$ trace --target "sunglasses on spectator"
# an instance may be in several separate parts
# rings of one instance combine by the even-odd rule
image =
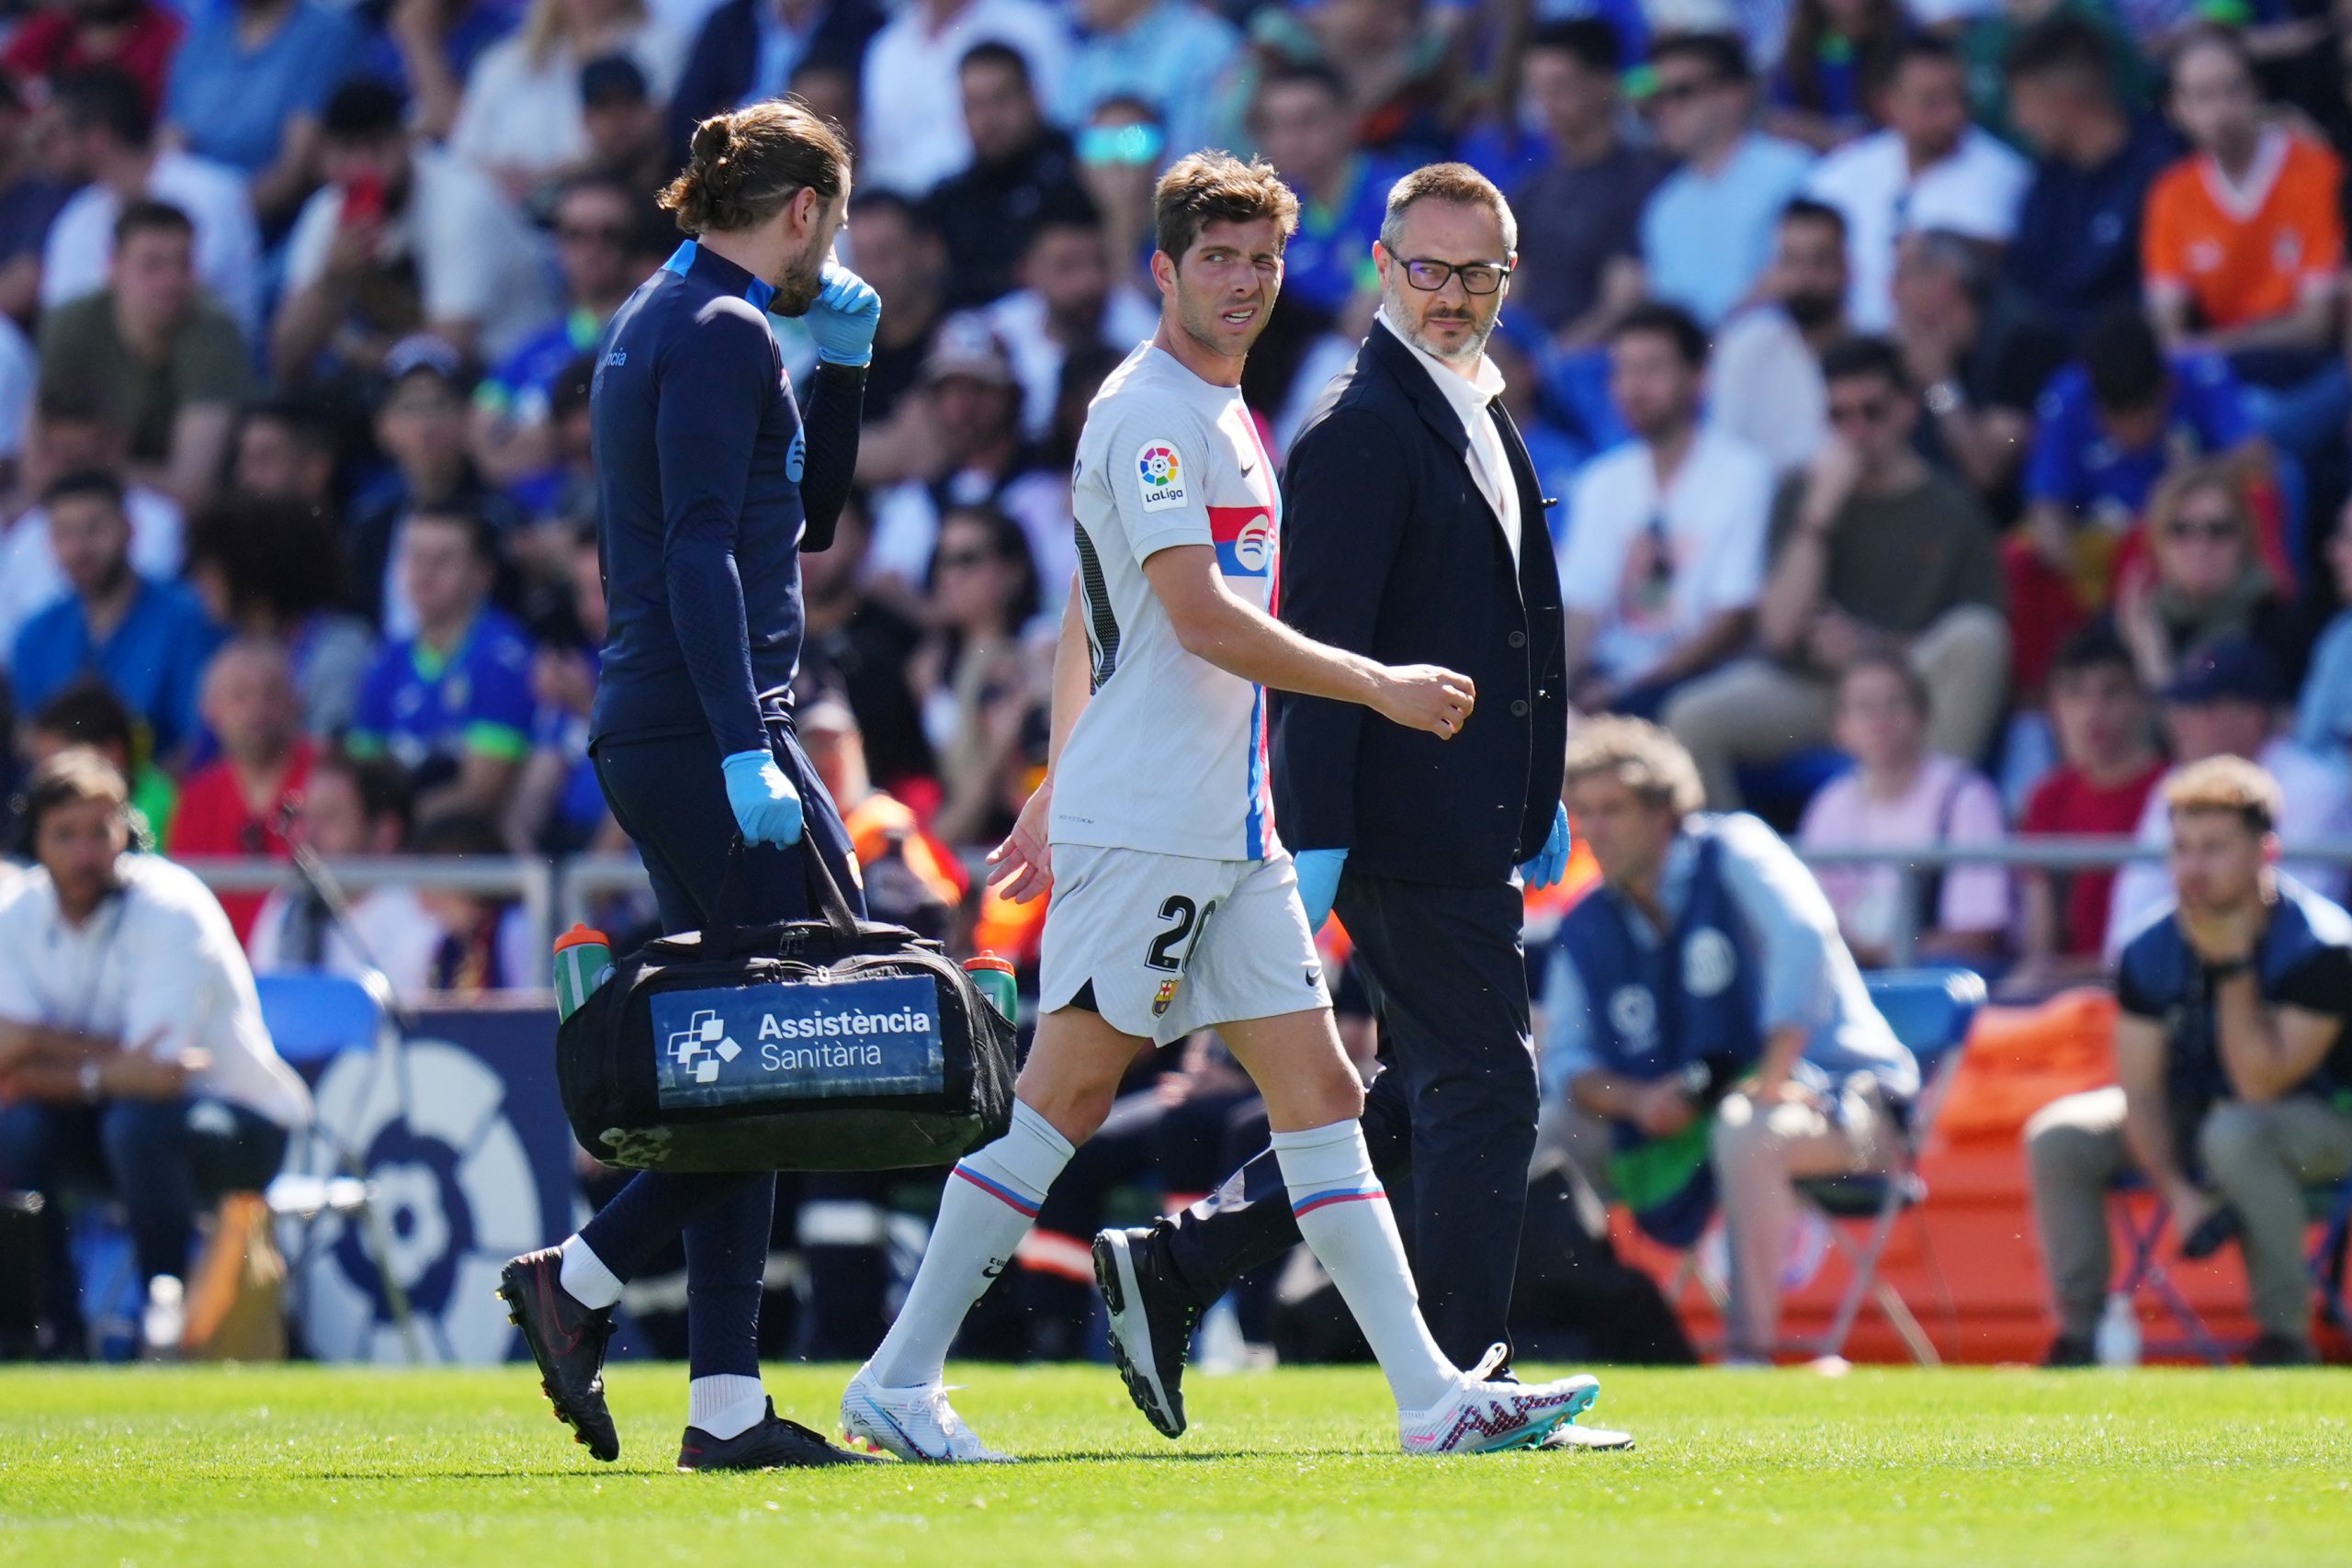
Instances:
[[[1841,403],[1832,400],[1827,407],[1827,416],[1832,425],[1840,427],[1852,424],[1874,424],[1883,420],[1891,410],[1891,401],[1883,397]]]
[[[2177,519],[2168,525],[2165,531],[2168,537],[2179,541],[2200,539],[2210,542],[2229,542],[2240,537],[2240,530],[2235,518],[2215,515],[2199,518],[2187,517]]]
[[[1083,128],[1078,134],[1077,148],[1081,164],[1092,167],[1113,166],[1137,167],[1156,164],[1166,147],[1165,134],[1159,127],[1147,124],[1133,124],[1122,126],[1094,126]]]
[[[1407,280],[1415,289],[1430,292],[1441,291],[1453,277],[1459,276],[1466,293],[1475,296],[1493,295],[1514,268],[1510,265],[1494,263],[1451,264],[1432,259],[1413,259],[1403,263]]]
[[[939,554],[934,560],[935,570],[942,571],[969,570],[987,565],[996,558],[995,552],[985,549],[971,549]]]

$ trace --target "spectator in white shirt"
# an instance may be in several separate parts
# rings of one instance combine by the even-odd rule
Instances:
[[[1737,439],[1699,423],[1708,348],[1703,332],[1688,313],[1671,305],[1647,304],[1627,313],[1613,330],[1610,341],[1611,396],[1636,439],[1594,459],[1580,472],[1572,491],[1561,564],[1565,651],[1571,701],[1582,712],[1615,711],[1651,717],[1675,686],[1714,667],[1747,645],[1761,582],[1773,477],[1764,457]]]
[[[473,67],[449,139],[449,147],[496,179],[510,197],[518,200],[539,182],[575,170],[588,163],[592,151],[583,118],[582,68],[609,54],[626,57],[639,67],[655,102],[665,101],[676,86],[686,42],[650,12],[644,0],[534,0],[516,31],[487,49]]]
[[[1826,389],[1821,367],[1822,354],[1849,333],[1845,309],[1849,279],[1845,221],[1837,209],[1807,197],[1790,202],[1776,226],[1774,256],[1758,288],[1757,300],[1728,321],[1718,336],[1709,380],[1711,421],[1759,449],[1781,474],[1796,471],[1810,462],[1828,433]]]
[[[263,1189],[281,1166],[291,1131],[310,1121],[311,1096],[270,1043],[247,962],[213,896],[187,871],[153,855],[130,853],[130,821],[123,777],[94,751],[67,750],[37,768],[27,790],[27,820],[38,869],[0,890],[0,1188],[51,1193],[92,1186],[111,1192],[126,1208],[141,1282],[186,1276],[196,1218],[225,1193]],[[52,1319],[74,1321],[70,1267],[52,1293]]]
[[[1125,282],[1124,269],[1114,274],[1101,222],[1089,209],[1072,208],[1042,216],[1014,271],[1021,287],[995,301],[982,312],[1008,351],[1023,390],[1023,428],[1027,439],[1043,441],[1052,427],[1065,365],[1074,352],[1106,345],[1125,351],[1154,334],[1158,310]]]
[[[316,971],[353,976],[379,972],[402,1000],[416,999],[432,989],[434,958],[445,933],[412,886],[387,884],[354,897],[341,918],[309,887],[280,888],[268,895],[256,916],[246,945],[254,972]],[[411,791],[404,771],[388,760],[356,760],[337,750],[318,756],[307,778],[288,833],[291,841],[331,862],[346,857],[387,857],[400,852],[408,831]]]
[[[1891,653],[1871,653],[1850,664],[1839,676],[1834,728],[1835,740],[1857,765],[1819,790],[1804,813],[1798,837],[1802,848],[1863,848],[1893,852],[1948,845],[1996,844],[2008,837],[1997,792],[1981,773],[1958,759],[1929,751],[1927,741],[1929,694],[1925,681],[1906,660]],[[1892,963],[1898,927],[1909,924],[1921,953],[1947,961],[1981,962],[2004,947],[2011,923],[2011,893],[2007,871],[1981,863],[1920,875],[1911,885],[1914,908],[1902,908],[1903,881],[1892,866],[1819,866],[1815,873],[1856,960],[1867,968]]]
[[[910,0],[875,38],[865,52],[862,81],[858,178],[860,186],[919,196],[967,164],[973,155],[964,119],[958,70],[965,54],[977,43],[993,40],[1012,46],[1024,57],[1033,83],[1058,84],[1070,51],[1069,31],[1058,12],[1033,0]]]
[[[1892,290],[1895,243],[1905,231],[1943,229],[1998,248],[2011,238],[2031,169],[2018,153],[1970,123],[1966,65],[1950,44],[1923,35],[1904,40],[1878,107],[1887,127],[1823,159],[1807,183],[1808,193],[1839,209],[1848,225],[1852,280],[1847,310],[1857,331],[1883,333],[1893,323]]]
[[[390,345],[421,330],[485,361],[497,362],[556,313],[548,249],[486,175],[453,153],[409,141],[399,94],[379,82],[356,80],[336,90],[323,114],[324,171],[329,181],[306,202],[288,240],[286,288],[271,342],[272,365],[281,383],[309,379],[324,351],[343,367],[380,367]]]
[[[153,111],[135,80],[120,71],[97,67],[62,78],[56,88],[62,123],[57,156],[70,176],[86,182],[58,213],[43,245],[40,303],[49,308],[105,288],[108,284],[116,222],[125,203],[143,197],[168,204],[187,214],[195,229],[194,260],[198,279],[251,341],[260,327],[261,278],[259,234],[244,183],[236,171],[158,141]]]

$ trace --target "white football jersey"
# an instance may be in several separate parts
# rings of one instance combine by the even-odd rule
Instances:
[[[1278,851],[1269,781],[1265,692],[1183,650],[1142,568],[1148,556],[1173,546],[1212,545],[1229,591],[1271,614],[1277,597],[1280,502],[1272,464],[1238,388],[1210,385],[1164,351],[1146,342],[1108,378],[1089,409],[1072,484],[1081,604],[1091,652],[1093,694],[1070,734],[1056,773],[1051,840],[1225,860],[1260,860]]]

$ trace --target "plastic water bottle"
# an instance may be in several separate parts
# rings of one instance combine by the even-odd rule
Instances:
[[[964,962],[963,967],[978,987],[1007,1020],[1018,1024],[1018,997],[1016,974],[1013,964],[992,953],[986,952]]]
[[[2094,1336],[2094,1356],[2099,1366],[2113,1368],[2134,1368],[2140,1363],[2142,1349],[2141,1327],[2134,1303],[2130,1294],[2120,1291],[2109,1293]]]
[[[609,938],[603,932],[577,923],[553,943],[553,983],[560,1021],[569,1018],[612,975]]]
[[[186,1330],[185,1293],[183,1281],[175,1276],[160,1275],[150,1282],[146,1304],[141,1315],[141,1335],[147,1357],[155,1359],[176,1358]]]

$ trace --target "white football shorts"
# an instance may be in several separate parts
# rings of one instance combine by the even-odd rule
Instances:
[[[1227,861],[1063,842],[1051,847],[1055,881],[1042,940],[1040,1009],[1048,1013],[1071,1004],[1091,984],[1094,1010],[1117,1030],[1165,1045],[1198,1029],[1329,1006],[1321,963],[1301,906],[1293,862],[1284,851],[1261,861]]]

